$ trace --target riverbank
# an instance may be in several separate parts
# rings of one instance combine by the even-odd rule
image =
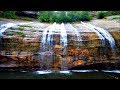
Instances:
[[[98,61],[97,63],[97,61],[93,63],[88,63],[86,62],[85,64],[76,66],[69,69],[72,70],[85,70],[83,69],[88,70],[100,70],[98,71],[105,70],[119,70],[120,68],[120,60],[107,60],[105,61]]]

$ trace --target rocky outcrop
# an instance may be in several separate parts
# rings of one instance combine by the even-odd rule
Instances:
[[[43,64],[47,66],[48,60],[51,60],[50,64],[50,68],[54,70],[61,69],[63,64],[67,64],[65,65],[67,68],[74,69],[91,69],[89,68],[95,69],[99,68],[103,69],[103,66],[107,68],[108,65],[110,69],[112,67],[114,68],[115,66],[113,65],[119,65],[116,63],[119,63],[120,59],[120,35],[119,28],[111,28],[110,26],[110,31],[108,28],[108,30],[113,37],[114,37],[115,41],[116,48],[115,49],[115,57],[113,54],[109,44],[108,40],[105,40],[105,46],[102,46],[101,42],[98,36],[95,32],[90,31],[90,30],[83,27],[84,26],[78,26],[83,28],[81,29],[77,28],[82,37],[82,41],[78,41],[77,36],[78,35],[68,32],[67,37],[68,38],[67,43],[67,47],[65,48],[60,42],[60,34],[55,31],[55,33],[53,35],[53,46],[50,47],[50,49],[46,49],[49,47],[44,47],[46,48],[45,50],[47,51],[40,52],[41,48],[41,46],[42,40],[41,42],[42,37],[42,33],[44,29],[38,28],[28,28],[29,27],[28,25],[26,30],[26,28],[22,26],[22,29],[19,28],[19,27],[14,29],[14,30],[19,29],[17,28],[21,29],[18,31],[20,31],[26,35],[26,37],[17,36],[15,35],[11,36],[7,36],[7,35],[2,39],[0,45],[1,45],[0,48],[1,51],[8,51],[12,52],[12,56],[13,55],[11,59],[15,61],[17,66],[18,65],[21,67],[28,66],[35,67],[33,66],[40,67],[40,64],[44,62],[40,61],[44,59],[42,59],[44,57],[46,63]],[[3,63],[8,60],[4,57],[5,54],[0,56],[0,61]],[[19,52],[19,56],[18,54]]]
[[[33,18],[37,18],[38,13],[37,15],[38,12],[36,11],[16,11],[16,15],[21,16]]]

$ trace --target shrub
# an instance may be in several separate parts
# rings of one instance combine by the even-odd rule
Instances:
[[[43,11],[39,13],[38,19],[42,22],[50,22],[51,18],[52,20],[52,16],[53,16],[51,11]]]
[[[103,11],[101,11],[97,12],[97,15],[96,15],[98,19],[102,19],[107,16],[108,13],[107,13]]]
[[[80,20],[83,21],[90,21],[92,18],[91,14],[89,12],[83,11],[82,11],[80,16]]]
[[[120,19],[120,15],[115,15],[107,17],[107,19]]]
[[[69,22],[84,21],[88,21],[92,19],[92,18],[89,12],[85,11],[60,11],[56,12],[52,11],[43,11],[39,13],[38,16],[38,20],[42,22],[55,22],[59,23],[64,22]]]
[[[29,21],[32,21],[32,18],[26,17],[22,17],[18,19]]]
[[[120,15],[120,11],[109,11],[109,16],[114,15]]]
[[[120,15],[120,11],[98,11],[97,14],[97,18],[100,19],[101,19],[107,16],[118,15]]]
[[[0,17],[5,18],[12,18],[12,19],[16,18],[15,11],[1,11],[0,16]]]

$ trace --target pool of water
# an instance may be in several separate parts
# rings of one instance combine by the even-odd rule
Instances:
[[[66,71],[53,71],[47,70],[49,71],[37,71],[31,72],[27,71],[15,72],[0,72],[0,79],[120,79],[120,70],[103,70],[99,72],[98,70],[72,70],[68,71],[70,70]]]

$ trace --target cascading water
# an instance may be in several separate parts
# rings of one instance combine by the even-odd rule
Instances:
[[[64,47],[66,51],[67,45],[67,35],[66,30],[63,23],[61,24],[60,37],[60,45],[64,46]]]
[[[12,23],[6,23],[8,24],[4,24],[0,26],[0,37],[4,36],[3,35],[3,32],[6,32],[4,31],[11,27],[17,25]]]
[[[53,70],[60,67],[60,70],[64,70],[62,71],[68,70],[69,63],[69,59],[70,57],[71,61],[70,63],[74,61],[77,62],[78,59],[79,61],[79,58],[84,60],[85,59],[81,57],[88,57],[89,59],[89,54],[88,56],[84,54],[84,52],[86,49],[84,51],[84,47],[80,48],[81,47],[76,47],[76,45],[82,43],[82,40],[81,33],[75,28],[70,24],[63,24],[65,23],[59,24],[53,23],[52,25],[45,29],[42,33],[41,41],[40,45],[40,53],[39,51],[40,58],[40,62],[41,70]],[[102,48],[98,49],[105,51],[105,54],[104,52],[100,54],[100,58],[105,60],[103,56],[102,56],[103,54],[106,55],[106,49],[103,48],[106,44],[106,40],[108,40],[110,44],[112,50],[114,49],[115,43],[115,42],[111,35],[106,31],[104,29],[93,26],[92,25],[81,22],[83,25],[91,31],[96,33],[100,40]],[[80,49],[81,51],[83,50],[83,54],[79,54]],[[68,52],[68,45],[70,49]],[[71,44],[73,40],[74,44]],[[77,49],[78,50],[78,54],[74,54],[77,53]],[[93,58],[94,60],[94,57],[97,58],[95,55]],[[98,52],[100,51],[96,51],[94,52]],[[73,54],[69,54],[72,52]],[[69,35],[70,37],[68,40]],[[54,47],[59,46],[56,48]],[[76,50],[75,53],[74,50],[75,50]],[[87,51],[85,52],[86,54],[87,52]],[[75,43],[75,47],[74,45]]]
[[[111,34],[106,30],[105,30],[102,28],[94,26],[90,24],[88,24],[89,26],[94,28],[99,32],[109,41],[111,49],[114,50],[115,48],[115,41]]]
[[[82,47],[83,45],[82,41],[83,41],[80,33],[77,29],[73,27],[74,26],[69,23],[65,25],[65,27],[68,31],[69,29],[69,34],[72,35],[73,38],[72,38],[74,42],[73,41],[74,48],[75,48],[79,49],[81,45]],[[79,55],[75,55],[73,61],[78,59],[80,56]],[[69,38],[69,40],[70,40],[70,39]],[[68,42],[69,42],[69,41],[68,40]]]
[[[103,63],[109,60],[111,60],[110,63],[117,59],[112,57],[111,53],[111,49],[114,50],[115,46],[115,42],[113,37],[110,34],[110,33],[103,29],[98,27],[93,26],[89,24],[85,23],[82,22],[83,26],[82,24],[80,28],[79,26],[79,32],[75,27],[75,26],[78,28],[77,24],[67,24],[61,23],[63,24],[58,24],[54,23],[42,31],[42,34],[41,31],[42,29],[37,30],[40,34],[40,41],[37,39],[39,39],[38,36],[34,37],[37,40],[31,44],[31,47],[33,46],[32,44],[35,43],[34,47],[35,47],[35,51],[34,49],[33,47],[32,50],[30,50],[32,48],[27,47],[26,47],[29,51],[28,50],[28,54],[33,52],[30,56],[30,58],[29,57],[27,58],[23,56],[19,55],[19,60],[23,61],[23,59],[28,60],[28,62],[20,62],[21,65],[36,67],[40,67],[41,72],[38,73],[44,73],[41,71],[46,71],[47,74],[49,70],[57,71],[55,70],[65,71],[70,69],[73,67],[78,67],[80,70],[79,66],[81,66],[99,63]],[[13,39],[12,38],[14,37],[7,37],[7,35],[5,32],[6,37],[3,37],[0,44],[1,45],[0,49],[4,43],[4,46],[5,47],[0,50],[5,50],[5,53],[6,53],[7,48],[9,48],[9,44],[12,43],[14,42],[12,40],[10,43],[6,41]],[[5,30],[8,32],[13,28],[10,28],[8,27],[15,26],[11,24],[5,24],[0,26],[0,36],[3,36],[5,31]],[[18,46],[23,46],[27,43],[27,45],[26,46],[30,43],[25,42],[26,43],[20,43]],[[33,53],[36,51],[38,51],[38,47],[39,49],[39,51],[37,55],[35,54]],[[109,47],[107,47],[107,44],[110,44],[110,48],[112,48],[109,50]],[[112,35],[114,36],[117,34],[113,32],[112,31]],[[16,51],[21,49],[22,48],[18,49],[13,49],[16,53]],[[16,34],[14,39],[16,40],[17,39],[18,41]],[[116,39],[116,44],[118,47],[118,42]],[[1,55],[5,54],[2,52],[1,51]],[[15,63],[17,61],[16,57],[15,59]],[[9,53],[13,56],[12,52]],[[23,30],[23,33],[27,31]],[[29,32],[32,32],[32,30],[29,30]],[[20,38],[21,42],[23,38]],[[11,44],[10,48],[11,47],[14,48]],[[116,52],[118,52],[118,56],[119,56],[119,51]],[[110,51],[110,53],[106,52],[108,51]],[[22,50],[26,52],[24,49]],[[5,59],[3,57],[3,59],[1,61]],[[4,65],[4,61],[2,64]],[[10,29],[8,30],[5,29],[8,29],[8,28]],[[118,59],[119,59],[119,57],[116,58]],[[82,46],[80,45],[81,43],[82,45]],[[39,44],[40,46],[40,47],[38,46]],[[119,50],[119,48],[116,49]],[[98,42],[100,41],[101,43]],[[13,58],[14,60],[14,55]],[[29,63],[29,64],[26,64],[27,63]],[[81,36],[82,34],[82,38]],[[6,47],[5,45],[6,43]],[[102,44],[102,48],[101,46]],[[108,58],[107,56],[108,54]],[[30,61],[30,63],[29,62],[30,59]]]
[[[82,39],[81,35],[76,28],[74,28],[71,24],[67,24],[66,27],[67,28],[74,34],[72,35],[74,36],[78,36],[74,39],[77,40],[79,43],[79,47],[81,43],[82,46]],[[75,33],[73,33],[73,32],[74,32]]]
[[[91,28],[91,30],[93,30],[97,33],[103,44],[101,45],[104,46],[105,44],[105,39],[107,39],[110,45],[110,47],[112,50],[112,55],[115,56],[115,49],[116,45],[115,47],[115,41],[111,34],[106,30],[105,30],[102,28],[94,26],[90,24],[88,24],[81,22],[82,23],[87,27]],[[101,37],[102,37],[102,38],[101,39]]]
[[[67,24],[68,26],[67,27],[69,27],[70,30],[72,30],[75,34],[73,34],[77,36],[77,39],[79,42],[82,41],[82,38],[80,34],[77,29],[72,26],[71,24]],[[71,29],[70,28],[71,28]]]
[[[8,23],[0,25],[0,37],[4,36],[3,33],[4,32],[6,32],[4,31],[11,27],[16,26],[19,24],[20,25],[29,24],[34,22],[28,22],[30,23],[26,22],[28,23],[15,23],[17,24],[12,23]]]
[[[115,55],[115,50],[116,46],[115,45],[115,41],[111,34],[106,30],[105,30],[102,28],[94,26],[90,24],[87,24],[91,27],[92,27],[103,35],[108,41],[110,45],[110,47],[112,51],[112,54],[115,58],[116,53]]]
[[[42,40],[40,50],[40,56],[41,62],[40,63],[41,69],[44,69],[44,65],[45,63],[45,67],[48,71],[50,68],[50,61],[51,63],[53,56],[52,58],[53,54],[53,31],[56,24],[55,22],[52,26],[50,26],[43,31],[42,36]]]
[[[50,26],[44,30],[42,34],[42,37],[40,50],[40,61],[41,59],[40,65],[42,70],[43,68],[44,64],[43,66],[45,57],[44,54],[45,56],[45,51],[47,51],[46,46],[47,48],[46,43],[47,36],[46,38],[47,34],[47,30],[52,26]]]
[[[53,40],[54,36],[53,38],[53,34],[56,34],[53,32],[57,31],[54,29],[59,28],[57,32],[59,32],[60,36],[60,46],[65,47],[60,49],[62,50],[60,51],[63,51],[65,56],[64,57],[60,57],[62,58],[61,63],[61,70],[66,70],[67,68],[66,55],[67,55],[66,51],[67,53],[66,49],[67,51],[67,33],[63,23],[60,25],[56,25],[56,23],[54,23],[54,24],[45,29],[42,34],[42,41],[41,39],[42,43],[41,41],[40,54],[41,64],[40,64],[42,71],[44,67],[43,65],[46,63],[47,63],[47,64],[46,68],[49,69],[51,68],[47,68],[50,66],[50,63],[53,59],[53,46],[54,48]],[[47,62],[45,62],[46,60]]]
[[[47,41],[48,45],[48,49],[49,51],[52,50],[53,46],[53,31],[55,27],[56,23],[54,23],[50,29],[49,29]]]
[[[61,24],[60,37],[60,45],[64,47],[64,51],[63,51],[66,57],[67,53],[66,54],[67,46],[67,35],[66,30],[63,23]],[[67,68],[67,63],[66,58],[63,58],[62,62],[61,60],[61,68],[62,70],[66,70]]]
[[[43,31],[42,36],[41,43],[40,52],[44,52],[47,51],[47,47],[46,49],[47,45],[46,43],[47,43],[46,39],[47,40],[48,29],[50,29],[52,27],[50,26],[48,27]]]
[[[101,43],[104,48],[105,45],[105,38],[99,33],[101,32],[99,32],[93,28],[89,26],[85,23],[81,22],[84,26],[88,28],[92,31],[96,33],[99,37]]]

